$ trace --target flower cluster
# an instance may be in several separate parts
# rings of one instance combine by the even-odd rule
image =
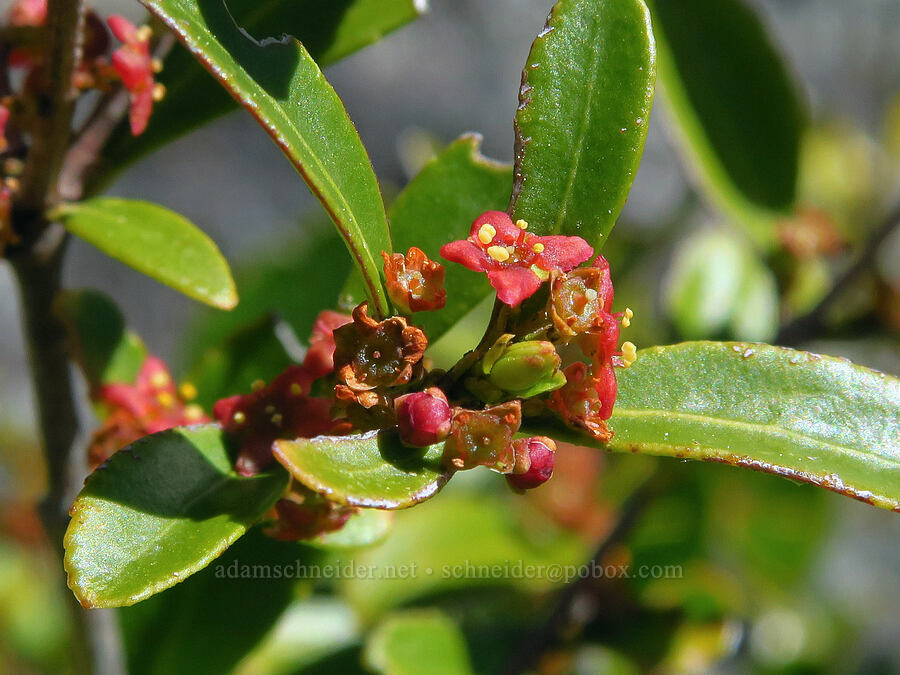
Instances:
[[[107,409],[106,419],[99,430],[94,433],[88,452],[89,462],[94,468],[102,463],[118,450],[146,435],[185,425],[209,421],[203,410],[197,405],[188,403],[192,389],[189,385],[178,389],[164,361],[154,356],[148,356],[141,367],[134,384],[114,383],[103,385],[93,394],[93,398]]]
[[[107,22],[113,34],[123,45],[114,51],[111,58],[114,67],[130,97],[130,104],[129,118],[132,134],[138,136],[146,129],[151,114],[154,101],[160,100],[165,92],[164,88],[155,82],[154,75],[159,66],[153,59],[150,50],[151,29],[147,26],[137,27],[125,18],[114,14],[108,18]]]

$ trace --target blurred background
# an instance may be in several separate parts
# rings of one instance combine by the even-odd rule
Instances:
[[[900,518],[863,504],[778,479],[720,467],[659,460],[673,480],[622,553],[632,561],[684,565],[684,579],[616,584],[597,592],[601,603],[557,662],[544,663],[546,672],[900,672]],[[697,260],[742,260],[746,245],[695,190],[671,139],[663,97],[657,98],[641,169],[606,254],[612,263],[618,301],[635,309],[637,318],[629,336],[639,347],[696,338],[772,340],[780,320],[813,307],[858,245],[900,195],[900,5],[896,0],[749,0],[771,30],[808,102],[813,122],[803,147],[799,200],[828,214],[843,243],[834,255],[814,256],[786,272],[780,260],[707,268],[706,287],[729,288],[731,268],[758,265],[772,295],[743,316],[740,307],[703,312],[723,299],[683,294],[698,278]],[[552,3],[548,0],[432,0],[428,15],[326,71],[360,131],[387,196],[395,194],[436,150],[468,130],[482,134],[484,155],[512,161],[512,126],[522,65]],[[304,336],[309,308],[298,307],[289,271],[304,246],[334,244],[322,210],[276,147],[250,117],[242,112],[220,119],[146,157],[119,176],[108,193],[158,202],[190,218],[213,237],[235,269],[242,298],[249,306],[266,299]],[[364,634],[384,612],[405,605],[438,606],[461,625],[477,671],[499,671],[544,615],[558,586],[494,583],[443,585],[421,579],[413,584],[350,582],[280,589],[264,584],[266,593],[279,593],[258,633],[267,637],[253,653],[239,658],[241,672],[294,672],[306,667],[338,669],[357,661]],[[582,561],[609,525],[625,493],[656,462],[640,458],[608,458],[573,450],[545,492],[510,510],[510,498],[479,476],[450,487],[445,498],[401,514],[387,542],[355,557],[378,561],[425,557],[436,532],[459,539],[459,550],[442,550],[435,565],[488,549],[488,558]],[[0,265],[0,655],[8,672],[55,672],[65,669],[66,621],[59,575],[30,506],[42,492],[42,472],[14,289],[8,268]],[[150,348],[183,375],[202,346],[253,315],[223,318],[75,240],[68,256],[65,285],[100,288],[113,297]],[[895,374],[900,373],[900,230],[896,230],[877,256],[877,274],[866,276],[843,303],[842,328],[801,346]],[[204,624],[214,612],[196,609],[177,588],[124,614],[126,640],[156,654],[135,650],[128,658],[135,671],[176,672],[175,661],[187,658],[201,673],[233,666],[227,659],[212,664],[160,630],[160,615],[184,612],[204,645]],[[99,11],[141,17],[136,2],[94,2]],[[337,265],[334,281],[338,286],[346,269]],[[547,521],[535,529],[532,511]],[[233,644],[244,644],[236,623]],[[210,595],[221,590],[205,577]]]

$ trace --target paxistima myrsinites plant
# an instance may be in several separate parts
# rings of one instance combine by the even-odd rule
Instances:
[[[769,160],[750,145],[738,159],[710,115],[704,94],[718,84],[691,70],[691,16],[707,16],[700,0],[680,13],[662,0],[558,0],[527,57],[515,119],[515,166],[510,168],[481,158],[476,137],[465,136],[435,157],[386,210],[368,155],[337,94],[319,69],[416,17],[423,8],[410,0],[348,0],[337,14],[323,2],[272,2],[256,13],[252,2],[141,0],[152,18],[143,26],[115,14],[105,18],[74,0],[16,0],[3,27],[5,70],[14,71],[0,104],[4,180],[0,195],[0,251],[13,265],[20,281],[50,477],[45,526],[64,546],[68,585],[85,608],[129,606],[188,579],[255,526],[279,541],[302,541],[326,550],[343,536],[359,547],[386,536],[372,513],[408,508],[435,497],[458,472],[490,469],[521,495],[552,482],[556,462],[571,446],[726,463],[817,485],[900,513],[900,381],[849,362],[760,343],[690,342],[638,350],[626,333],[641,317],[625,306],[614,310],[616,269],[601,252],[622,209],[643,151],[655,89],[658,49],[680,143],[701,179],[701,189],[763,252],[786,251],[785,223],[808,224],[795,200],[797,142],[804,116],[792,98],[781,121],[786,192],[771,191],[755,163]],[[195,299],[225,310],[237,305],[236,283],[214,243],[186,219],[152,203],[97,196],[117,170],[152,148],[235,106],[224,93],[249,110],[296,168],[337,227],[355,267],[338,298],[322,298],[302,355],[285,351],[269,318],[245,328],[200,362],[179,385],[164,362],[149,352],[108,299],[94,291],[62,291],[58,281],[65,240],[70,234]],[[74,411],[66,354],[80,364],[99,423],[87,451],[92,470],[65,520],[65,468],[74,437]],[[470,333],[453,359],[436,364],[434,346],[479,307],[491,312],[479,340]],[[762,306],[758,293],[772,288],[757,262],[740,260],[758,281],[739,287],[743,305]],[[258,40],[270,10],[302,38]],[[321,16],[337,23],[330,40],[316,40],[300,18]],[[74,105],[94,108],[73,127]]]

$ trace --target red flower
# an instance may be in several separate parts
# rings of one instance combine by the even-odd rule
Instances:
[[[587,430],[597,441],[608,442],[614,434],[605,423],[611,415],[616,395],[616,379],[611,367],[602,369],[598,376],[589,372],[585,363],[577,362],[568,367],[565,371],[567,382],[563,387],[553,392],[548,402],[548,407],[557,413],[569,425]]]
[[[237,473],[251,477],[268,466],[274,461],[271,451],[272,443],[277,439],[290,439],[316,436],[331,431],[335,424],[330,413],[332,402],[326,398],[308,396],[312,378],[303,366],[293,364],[267,386],[262,387],[249,394],[229,397],[216,402],[213,411],[216,419],[227,433],[234,434],[240,441],[240,452],[236,464]]]
[[[548,279],[551,271],[569,271],[588,259],[594,252],[587,242],[580,237],[558,236],[538,236],[527,233],[527,222],[520,220],[514,224],[507,213],[496,211],[488,211],[476,218],[471,227],[468,239],[451,242],[442,247],[440,253],[445,259],[459,263],[473,271],[486,273],[500,300],[511,306],[515,306],[536,292],[542,283]]]
[[[134,384],[115,383],[101,386],[95,398],[109,407],[109,415],[103,425],[94,435],[89,451],[89,457],[92,465],[100,464],[117,450],[146,435],[176,427],[210,421],[199,406],[187,403],[180,394],[164,362],[155,356],[148,356],[141,368]]]
[[[532,437],[515,440],[513,444],[516,460],[515,466],[512,473],[506,475],[507,483],[517,492],[522,492],[539,486],[549,480],[554,469],[555,461],[556,444],[552,439],[545,437]]]
[[[108,18],[107,22],[114,35],[124,44],[112,53],[112,63],[130,97],[131,106],[129,115],[132,134],[138,136],[146,129],[154,101],[159,98],[159,93],[164,90],[157,88],[154,79],[154,66],[149,44],[150,31],[146,26],[140,29],[122,16],[114,15]]]
[[[320,313],[314,323],[312,335],[310,339],[310,345],[303,363],[304,367],[313,379],[317,379],[331,373],[334,369],[334,363],[333,359],[335,349],[334,330],[346,324],[351,323],[353,319],[349,316],[335,311],[327,310]]]
[[[45,25],[47,14],[47,0],[16,0],[7,13],[7,21],[10,26],[23,27],[27,26],[32,27],[39,27]]]
[[[506,473],[514,470],[515,458],[512,441],[521,424],[522,414],[520,401],[514,400],[480,410],[454,409],[450,431],[445,447],[443,462],[457,469],[469,469],[479,466],[486,466],[499,472]]]

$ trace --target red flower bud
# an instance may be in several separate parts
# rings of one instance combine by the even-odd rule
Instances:
[[[517,440],[513,444],[516,460],[514,472],[506,476],[508,484],[515,490],[520,492],[535,488],[547,481],[551,477],[555,463],[556,444],[553,440],[545,437],[531,437]]]
[[[405,257],[399,253],[389,254],[382,252],[387,289],[390,299],[401,312],[408,315],[414,312],[442,309],[446,302],[446,292],[444,288],[445,267],[429,259],[421,249],[412,246]]]
[[[401,396],[395,402],[397,421],[402,441],[408,445],[422,447],[434,444],[446,438],[450,431],[451,423],[451,410],[446,397],[440,389],[432,387],[424,391]]]

